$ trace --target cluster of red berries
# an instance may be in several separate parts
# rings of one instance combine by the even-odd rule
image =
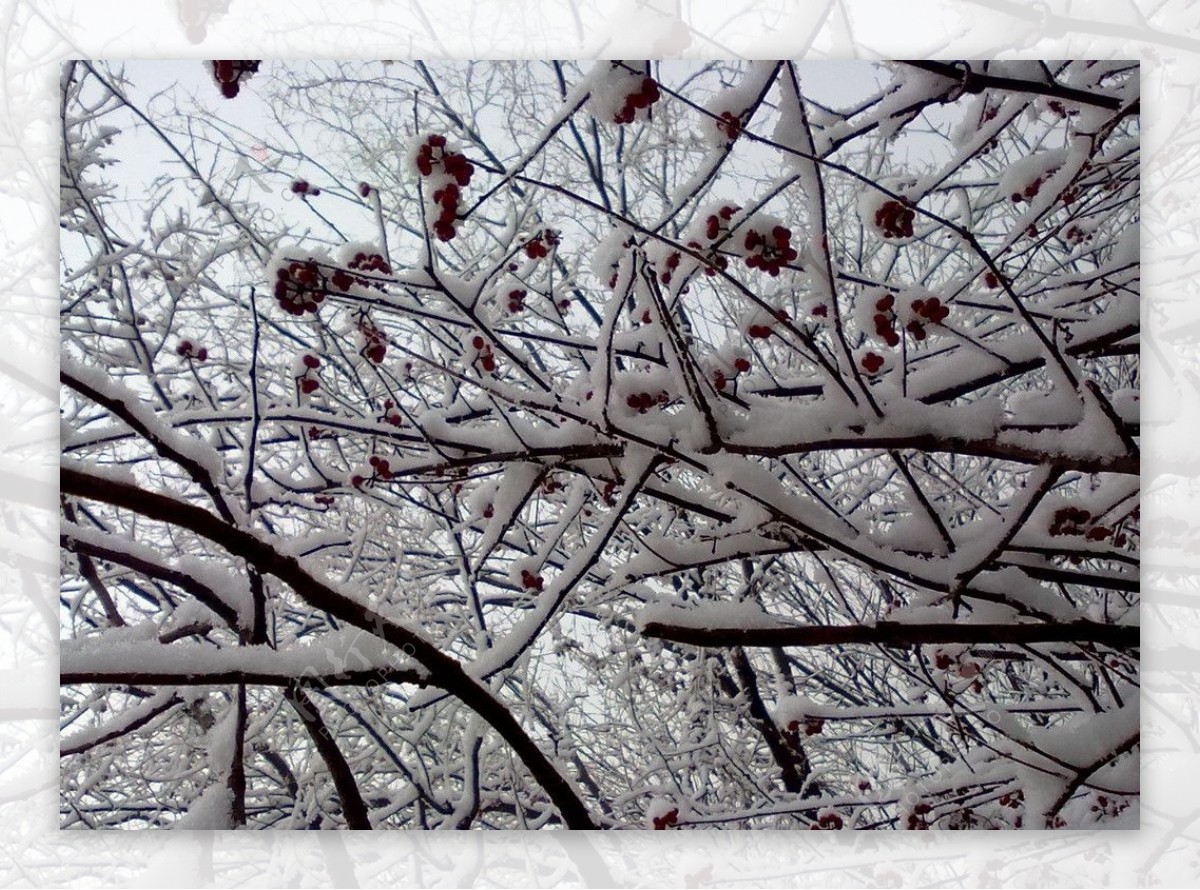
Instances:
[[[316,372],[320,367],[321,363],[318,357],[311,354],[304,354],[301,359],[304,369],[302,375],[297,379],[301,392],[307,395],[312,394],[320,388],[320,382]]]
[[[1068,506],[1059,509],[1055,512],[1049,530],[1050,536],[1071,536],[1084,534],[1084,526],[1092,517],[1090,511],[1080,508]]]
[[[810,830],[840,830],[844,828],[844,821],[841,815],[833,812],[826,812],[821,815],[816,823],[810,824]]]
[[[736,205],[724,205],[716,213],[708,216],[705,222],[705,235],[711,241],[716,241],[721,235],[729,233],[728,223],[741,208]]]
[[[1038,177],[1024,187],[1023,192],[1013,192],[1010,196],[1012,203],[1019,203],[1023,200],[1027,201],[1037,196],[1044,181],[1043,177]]]
[[[335,497],[324,495],[318,495],[314,497],[314,501],[321,506],[331,506],[335,501]]]
[[[291,186],[292,193],[306,197],[314,197],[321,195],[321,189],[311,185],[307,180],[294,180]]]
[[[915,213],[911,207],[900,201],[890,200],[883,203],[876,211],[874,219],[875,224],[886,238],[911,238],[914,233],[913,225]]]
[[[393,271],[392,267],[381,254],[375,253],[357,252],[348,265],[351,270],[370,272],[376,272],[386,275],[391,275]]]
[[[655,394],[644,392],[630,394],[626,399],[626,404],[631,408],[635,409],[641,414],[645,414],[645,412],[656,405],[665,405],[669,399],[668,392],[661,391],[655,395]]]
[[[521,581],[523,589],[541,592],[544,586],[544,579],[539,575],[533,573],[526,569],[521,570]]]
[[[202,346],[198,347],[193,344],[190,340],[182,340],[178,345],[176,351],[179,356],[194,359],[202,362],[207,360],[208,354],[207,348]]]
[[[259,70],[261,60],[215,60],[211,62],[213,74],[219,85],[223,96],[232,99],[239,94],[241,82],[247,79]]]
[[[472,338],[472,346],[477,352],[477,358],[483,370],[490,373],[495,371],[497,366],[495,358],[491,348],[482,336],[477,335]]]
[[[1106,539],[1112,537],[1114,545],[1123,546],[1128,542],[1128,538],[1126,534],[1106,526],[1099,525],[1095,525],[1085,533],[1085,539],[1089,541],[1101,541]]]
[[[376,455],[372,455],[369,459],[369,463],[373,469],[373,473],[369,478],[359,474],[352,475],[351,485],[360,491],[366,483],[381,480],[386,481],[392,479],[394,475],[391,470],[389,461]]]
[[[864,370],[873,375],[879,372],[885,362],[883,357],[873,351],[869,351],[860,359],[860,363]]]
[[[663,271],[659,275],[660,282],[665,285],[670,284],[674,273],[681,261],[681,254],[677,251],[671,253],[665,258]],[[615,272],[613,279],[611,287],[615,287]]]
[[[938,297],[930,297],[926,299],[915,299],[910,305],[912,311],[926,321],[914,319],[907,324],[906,329],[916,340],[920,341],[926,338],[925,324],[942,324],[949,315],[949,307],[943,305]]]
[[[1023,791],[1019,790],[1001,795],[998,802],[999,806],[1015,809],[1019,809],[1024,806],[1023,799]]]
[[[460,153],[446,150],[447,140],[443,135],[433,134],[419,148],[416,163],[421,174],[427,177],[432,175],[436,166],[440,166],[445,173],[454,179],[459,186],[466,187],[469,183],[474,170],[473,165]]]
[[[899,344],[900,338],[894,327],[895,316],[894,312],[895,298],[893,294],[888,293],[876,301],[875,306],[876,312],[873,317],[876,335],[882,339],[889,346],[894,347]]]
[[[509,313],[517,313],[525,309],[524,302],[527,292],[522,289],[514,289],[508,292],[508,301],[507,305]]]
[[[394,477],[390,468],[390,464],[388,460],[373,454],[369,459],[369,463],[373,468],[377,477],[383,480],[389,480]]]
[[[788,730],[793,733],[797,733],[803,728],[805,736],[810,736],[821,734],[824,728],[825,722],[824,718],[812,716],[804,717],[803,725],[799,720],[791,720],[788,725]]]
[[[673,808],[660,816],[653,817],[653,822],[654,830],[663,830],[678,824],[678,808]]]
[[[981,671],[980,664],[968,658],[964,660],[961,656],[956,657],[940,650],[935,653],[935,664],[938,670],[948,671],[957,664],[957,673],[964,678],[976,677]]]
[[[1073,224],[1068,227],[1064,233],[1064,239],[1078,245],[1084,243],[1093,241],[1093,235],[1085,231],[1078,225]]]
[[[475,169],[463,154],[447,150],[446,137],[432,133],[419,148],[416,160],[417,167],[422,176],[431,177],[438,170],[448,180],[433,192],[433,200],[440,208],[439,216],[433,225],[433,231],[440,240],[447,242],[455,238],[461,189],[468,186]]]
[[[614,122],[622,125],[632,123],[638,111],[649,107],[659,100],[660,94],[658,84],[653,78],[646,76],[641,81],[638,90],[627,95],[621,109],[614,117]]]
[[[393,400],[389,399],[384,401],[384,412],[379,420],[395,427],[400,427],[403,422],[403,417],[397,409]]]
[[[307,312],[316,313],[325,298],[322,275],[317,264],[311,260],[302,262],[297,261],[277,270],[277,278],[274,290],[274,294],[281,308],[294,316],[302,316]]]
[[[559,244],[559,231],[547,227],[541,234],[535,236],[525,243],[524,250],[527,256],[533,259],[546,258],[549,254],[549,249]],[[615,281],[612,286],[615,286]]]
[[[1112,817],[1117,816],[1129,807],[1129,802],[1110,799],[1106,794],[1099,794],[1090,808],[1091,812],[1099,814],[1103,816]]]
[[[387,337],[383,330],[376,326],[370,318],[365,313],[358,319],[358,330],[361,342],[360,353],[374,364],[381,364],[386,354],[387,346]]]
[[[347,265],[350,270],[387,275],[391,275],[393,270],[391,266],[381,254],[358,252]],[[348,271],[339,269],[330,276],[330,284],[339,290],[346,291],[354,284],[382,289],[383,285],[379,282],[370,278],[352,275]]]
[[[728,377],[723,369],[718,368],[714,371],[713,378],[714,385],[717,390],[722,391],[726,389],[728,382]],[[734,362],[733,366],[735,372],[734,376],[749,371],[751,366],[749,361],[743,357],[738,357]]]
[[[775,225],[768,235],[752,229],[745,236],[744,245],[747,250],[755,252],[746,257],[745,261],[747,268],[759,268],[776,278],[783,266],[797,259],[798,253],[791,245],[791,230],[781,225]]]
[[[716,123],[718,129],[728,140],[733,141],[739,137],[743,128],[743,123],[741,117],[730,111],[726,111],[721,113]]]
[[[1049,531],[1051,536],[1083,536],[1087,541],[1098,542],[1112,538],[1115,545],[1122,546],[1128,543],[1128,536],[1124,531],[1099,524],[1093,524],[1089,527],[1085,527],[1092,518],[1091,513],[1084,509],[1073,507],[1064,507],[1055,512]]]
[[[461,195],[459,186],[455,183],[449,183],[433,192],[433,201],[441,207],[438,218],[433,225],[434,234],[442,241],[447,242],[455,237],[457,230],[455,224],[458,218],[458,208]]]
[[[712,243],[722,239],[730,233],[729,221],[741,208],[735,205],[725,205],[706,217],[704,225],[704,237],[710,244],[703,244],[697,239],[688,240],[687,247],[691,250],[705,254],[705,262],[704,275],[712,277],[719,270],[725,270],[728,265],[727,259],[712,248]],[[682,259],[678,252],[673,252],[666,257],[664,270],[660,274],[660,281],[665,284],[669,284]],[[615,273],[610,287],[615,286]]]
[[[756,323],[749,324],[746,330],[746,335],[752,339],[768,339],[772,334],[773,330],[770,324]],[[782,322],[789,320],[789,315],[786,310],[780,309],[775,311],[775,320]]]
[[[929,803],[921,802],[916,804],[908,815],[907,820],[907,828],[910,830],[929,830],[929,823],[925,817],[931,812],[932,807]]]

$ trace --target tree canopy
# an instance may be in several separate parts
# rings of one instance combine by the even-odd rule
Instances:
[[[1139,85],[1137,64],[1123,62],[661,63],[216,62],[66,65],[62,71],[62,823],[63,827],[853,829],[1136,827],[1138,795]]]

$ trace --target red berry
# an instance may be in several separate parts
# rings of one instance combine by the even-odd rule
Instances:
[[[314,378],[305,378],[300,381],[300,388],[303,393],[310,394],[316,391],[319,387],[319,381]]]
[[[742,357],[735,359],[734,366],[739,373],[744,373],[749,371],[751,366],[749,361]]]
[[[878,372],[884,363],[883,357],[874,352],[869,352],[861,358],[861,363],[864,369],[869,373],[874,374]]]
[[[302,359],[303,364],[308,368],[312,369],[316,369],[320,367],[320,361],[316,356],[309,354],[305,354]]]

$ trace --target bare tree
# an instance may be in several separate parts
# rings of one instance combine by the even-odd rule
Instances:
[[[901,63],[847,67],[840,94],[803,63],[272,63],[218,61],[197,66],[68,64],[63,68],[62,247],[62,825],[74,827],[1014,828],[1136,824],[1138,785],[1138,67],[1116,62]]]

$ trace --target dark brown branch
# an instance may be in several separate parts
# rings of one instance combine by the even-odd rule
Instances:
[[[60,533],[60,545],[65,550],[121,565],[147,577],[167,582],[192,595],[207,608],[219,617],[231,628],[238,628],[238,618],[236,610],[230,606],[210,587],[198,581],[187,573],[153,562],[114,548],[109,548],[94,542],[77,539],[66,529]]]
[[[62,383],[111,412],[151,445],[159,455],[177,464],[203,490],[208,494],[221,516],[228,522],[234,522],[233,514],[224,496],[206,469],[194,458],[184,454],[168,442],[159,437],[122,401],[110,397],[75,377],[68,371],[64,369],[59,371]]]
[[[1050,97],[1115,111],[1122,107],[1122,100],[1116,97],[1093,93],[1056,84],[979,73],[970,68],[940,61],[912,60],[900,60],[905,64],[963,83],[963,93],[978,93],[985,89],[995,89]]]
[[[93,561],[87,553],[79,550],[75,550],[79,565],[81,574],[95,593],[100,601],[110,624],[114,626],[124,626],[125,623],[112,597],[103,581],[100,577]],[[61,505],[64,517],[68,522],[76,523],[77,519],[73,506],[67,498],[61,498]],[[73,549],[66,545],[66,541],[60,535],[60,541],[63,548],[68,550]]]
[[[642,629],[643,636],[708,647],[751,646],[807,647],[858,644],[904,647],[931,644],[1027,644],[1052,642],[1067,643],[1097,643],[1120,649],[1139,648],[1140,627],[1130,625],[1112,625],[1083,620],[1059,623],[981,624],[959,623],[909,624],[889,621],[868,625],[828,626],[819,625],[771,628],[723,628],[685,627],[650,621]]]
[[[347,827],[354,830],[372,830],[366,804],[348,763],[337,745],[312,701],[302,689],[290,687],[283,693],[286,699],[302,722],[328,769],[338,793]]]
[[[67,744],[60,746],[60,757],[82,753],[105,743],[125,736],[141,728],[163,713],[180,704],[183,700],[177,696],[173,695],[134,720],[113,728],[109,731],[80,742]]]
[[[430,684],[424,672],[417,668],[367,669],[298,677],[289,673],[258,670],[231,669],[214,671],[190,671],[182,665],[177,671],[126,669],[65,671],[60,674],[60,685],[109,684],[148,686],[164,685],[183,686],[216,686],[234,684],[266,686],[292,686],[320,688],[343,686],[370,686],[397,683],[404,683],[425,686]]]
[[[757,677],[742,647],[734,647],[730,654],[739,685],[748,698],[750,719],[762,735],[772,755],[780,769],[784,787],[789,793],[801,794],[811,772],[811,765],[807,755],[796,738],[790,739],[781,732],[762,699],[758,686]]]

